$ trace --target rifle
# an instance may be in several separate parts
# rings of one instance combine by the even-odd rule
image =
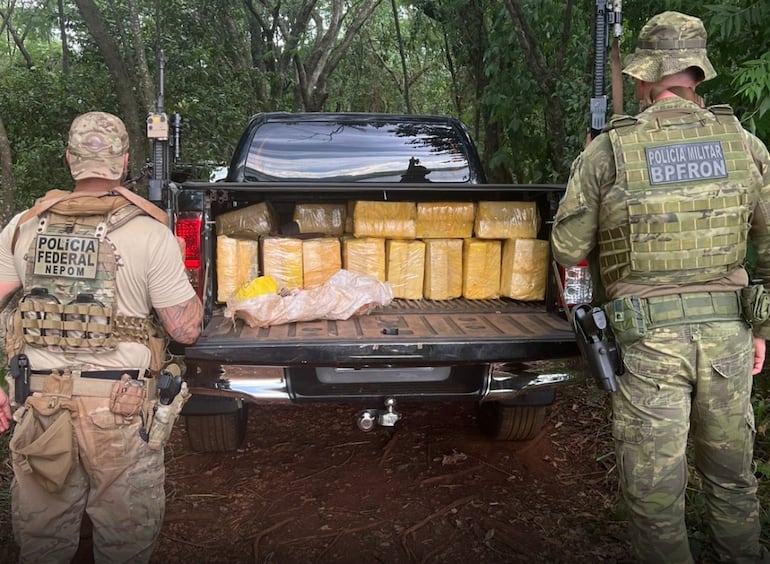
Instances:
[[[148,199],[160,207],[165,209],[168,216],[169,228],[173,230],[175,224],[176,200],[177,192],[176,187],[170,179],[170,138],[173,142],[173,161],[177,162],[180,156],[181,117],[178,113],[173,115],[170,123],[164,107],[164,78],[165,58],[162,51],[158,53],[158,84],[155,111],[149,114],[147,121],[147,136],[152,142],[151,176],[148,188]]]
[[[618,349],[608,325],[606,314],[601,308],[591,306],[587,304],[582,304],[574,307],[572,319],[578,347],[598,385],[603,390],[611,393],[617,390],[617,377],[624,372]]]
[[[611,53],[613,113],[618,114],[623,114],[622,78],[620,65],[619,38],[622,33],[622,0],[596,0],[594,51],[594,68],[592,96],[590,102],[590,135],[591,139],[595,138],[602,130],[606,122],[607,100],[605,89],[606,51],[610,41],[610,26],[613,34]]]

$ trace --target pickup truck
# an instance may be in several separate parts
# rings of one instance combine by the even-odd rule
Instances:
[[[506,298],[478,299],[397,299],[367,314],[343,320],[306,321],[254,328],[224,315],[225,305],[217,294],[217,217],[254,204],[270,203],[281,233],[297,234],[292,212],[298,204],[359,202],[533,202],[542,220],[536,238],[548,241],[551,221],[564,186],[487,184],[476,148],[464,124],[451,117],[356,113],[274,113],[255,114],[240,139],[223,182],[184,182],[169,189],[168,207],[176,221],[176,233],[187,240],[186,268],[205,305],[205,326],[197,343],[184,349],[185,378],[193,395],[182,413],[191,447],[201,452],[236,449],[244,437],[249,406],[279,402],[302,404],[329,402],[352,404],[351,414],[362,430],[394,426],[410,404],[432,401],[469,401],[478,404],[478,422],[485,435],[502,440],[529,440],[543,427],[547,407],[555,400],[555,388],[575,378],[563,361],[579,356],[573,331],[565,315],[563,294],[577,291],[569,281],[586,281],[585,273],[574,272],[565,279],[549,264],[544,298],[527,301]]]

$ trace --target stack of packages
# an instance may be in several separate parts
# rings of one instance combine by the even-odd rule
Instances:
[[[216,249],[217,301],[224,302],[240,287],[259,275],[259,237],[275,232],[276,222],[274,211],[268,203],[264,202],[221,214],[216,219],[217,240]]]
[[[276,220],[268,203],[261,203],[217,217],[217,249],[218,301],[224,301],[238,287],[260,273],[275,278],[283,289],[314,288],[322,285],[340,269],[371,276],[391,285],[394,298],[444,300],[463,297],[469,299],[493,299],[503,296],[520,300],[543,300],[545,294],[549,249],[547,241],[536,239],[540,221],[535,203],[530,202],[401,202],[357,201],[344,204],[296,204],[292,218],[298,229],[299,236],[276,236]]]

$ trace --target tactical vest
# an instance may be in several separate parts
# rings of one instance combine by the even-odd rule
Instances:
[[[114,247],[107,236],[110,231],[145,213],[143,209],[118,196],[111,195],[108,209],[94,213],[93,202],[99,202],[99,207],[104,207],[104,199],[82,198],[68,200],[64,206],[54,206],[39,215],[36,233],[26,255],[25,292],[19,303],[17,320],[24,343],[34,347],[42,347],[54,352],[76,353],[81,352],[95,353],[112,350],[122,341],[147,343],[150,336],[156,335],[156,328],[150,318],[122,316],[117,313],[116,256]]]
[[[621,191],[617,200],[608,201],[600,219],[599,246],[600,271],[605,285],[621,280],[640,284],[705,282],[722,277],[744,263],[750,216],[757,198],[761,177],[745,145],[742,127],[728,106],[717,106],[709,109],[681,108],[650,111],[636,118],[626,117],[613,120],[608,129],[616,164],[616,189]]]

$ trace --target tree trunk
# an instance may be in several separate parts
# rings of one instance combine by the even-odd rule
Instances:
[[[407,114],[412,114],[412,109],[409,92],[409,81],[406,56],[400,27],[396,0],[391,0],[391,3],[398,46],[401,61],[403,78],[403,87],[402,92],[404,99]]]
[[[92,0],[75,0],[82,16],[108,68],[114,84],[123,120],[130,138],[131,156],[129,164],[131,177],[139,177],[145,160],[149,153],[145,130],[146,118],[146,111],[140,107],[136,98],[133,93],[133,86],[137,81],[130,75],[124,59],[114,38],[114,34],[108,27],[107,23]],[[146,185],[141,190],[146,197]]]
[[[58,14],[59,31],[61,36],[62,60],[62,73],[65,77],[69,75],[70,61],[70,55],[67,30],[65,15],[64,11],[63,0],[58,0],[57,6]]]
[[[534,76],[545,105],[546,135],[551,148],[551,162],[554,172],[559,179],[566,179],[570,170],[564,161],[566,143],[564,113],[560,98],[555,95],[565,59],[567,41],[563,39],[561,48],[552,65],[548,64],[535,34],[531,27],[519,0],[505,0],[506,7],[513,21],[519,41],[530,70]],[[575,0],[567,0],[563,20],[561,37],[566,38],[569,33]]]
[[[11,148],[4,125],[2,118],[0,116],[0,167],[2,182],[2,196],[3,200],[1,221],[4,226],[10,221],[15,211],[13,202],[14,186],[14,179],[12,165],[12,159]]]

